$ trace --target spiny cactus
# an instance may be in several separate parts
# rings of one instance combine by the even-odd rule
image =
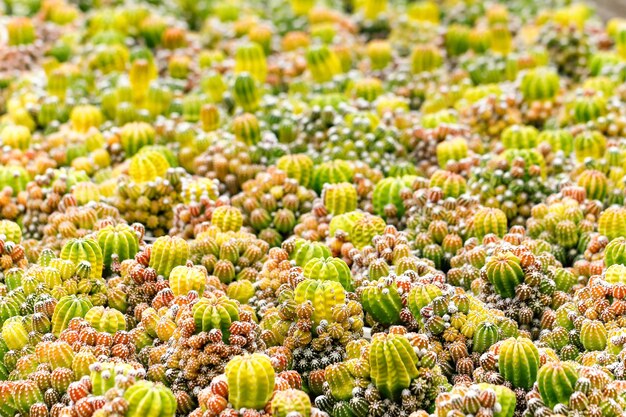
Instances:
[[[503,341],[499,348],[498,359],[499,370],[505,380],[509,381],[514,387],[519,388],[530,389],[536,380],[540,362],[539,353],[537,348],[530,339],[522,337],[510,338]]]
[[[373,383],[380,390],[381,394],[387,398],[398,399],[404,389],[408,388],[413,378],[416,378],[419,374],[416,365],[418,359],[412,347],[406,338],[402,336],[391,334],[378,333],[374,337],[371,344],[369,358],[371,377]]]
[[[230,401],[235,409],[247,408],[254,409],[263,409],[271,398],[274,387],[275,377],[275,373],[269,357],[260,353],[256,353],[249,355],[237,356],[230,360],[226,366],[225,371],[228,383],[228,397]]]
[[[189,256],[189,245],[184,239],[177,237],[164,236],[158,238],[154,243],[151,250],[149,266],[157,271],[158,274],[168,278],[174,267],[185,264]]]

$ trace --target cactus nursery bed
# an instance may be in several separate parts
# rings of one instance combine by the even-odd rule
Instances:
[[[621,0],[595,6],[563,0],[228,0],[0,0],[0,417],[623,417],[626,411],[626,21],[606,11]]]

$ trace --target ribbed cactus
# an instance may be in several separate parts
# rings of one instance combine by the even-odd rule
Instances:
[[[482,353],[486,352],[489,348],[500,340],[500,331],[497,325],[490,322],[481,322],[477,326],[473,336],[473,343],[472,350],[475,352]]]
[[[442,66],[443,62],[443,57],[438,47],[432,44],[421,44],[414,47],[411,56],[411,69],[412,73],[417,74],[428,71],[432,71]]]
[[[311,47],[306,53],[307,70],[308,68],[314,81],[320,83],[324,83],[332,80],[334,77],[342,72],[342,67],[341,62],[336,53],[331,50],[325,45]]]
[[[228,338],[228,331],[232,322],[239,320],[239,310],[237,302],[223,296],[218,296],[210,295],[207,297],[203,297],[193,306],[192,311],[196,329],[196,332],[207,332],[213,329],[217,329],[221,330],[224,338]]]
[[[91,105],[78,105],[72,109],[70,116],[71,123],[75,130],[82,133],[86,133],[91,127],[99,127],[105,119],[101,111],[98,107]]]
[[[244,72],[237,75],[233,87],[233,95],[236,103],[246,112],[254,112],[260,107],[261,93],[255,79],[248,73]]]
[[[202,295],[206,284],[207,276],[206,270],[202,267],[179,265],[171,270],[168,280],[172,291],[175,296],[186,296],[190,291],[194,291],[200,295]]]
[[[314,165],[313,160],[305,154],[294,154],[292,155],[286,155],[279,158],[276,164],[278,168],[286,173],[289,178],[296,179],[301,186],[308,187],[310,185],[313,177]]]
[[[239,209],[228,205],[224,205],[216,208],[212,214],[211,223],[219,228],[222,232],[235,231],[239,231],[243,224],[243,215]]]
[[[610,242],[606,247],[604,253],[604,261],[606,266],[610,266],[619,264],[626,265],[626,237],[617,237]]]
[[[185,264],[190,255],[189,250],[189,244],[183,239],[179,237],[162,236],[155,241],[152,247],[149,265],[150,267],[155,269],[158,274],[167,278],[174,267]]]
[[[20,243],[22,239],[22,232],[20,226],[16,223],[12,221],[8,220],[0,220],[0,236],[5,235],[3,240],[16,243]]]
[[[262,47],[258,43],[250,42],[238,47],[235,54],[235,73],[240,73],[244,72],[252,75],[256,81],[263,83],[267,75],[267,61]]]
[[[110,267],[112,262],[112,256],[116,255],[121,262],[127,259],[132,259],[139,250],[137,233],[131,227],[125,224],[120,224],[115,226],[111,225],[104,228],[98,231],[97,238],[98,243],[102,251],[104,259],[103,262],[106,267]]]
[[[124,394],[124,398],[128,403],[128,408],[125,414],[129,417],[175,417],[177,406],[176,398],[170,389],[161,384],[157,384],[149,381],[136,381]]]
[[[69,240],[63,247],[60,254],[61,259],[71,261],[77,268],[80,263],[84,261],[88,262],[91,268],[89,277],[94,278],[101,278],[104,264],[104,257],[101,249],[97,241],[89,238],[79,238]]]
[[[348,364],[344,362],[333,364],[327,367],[325,371],[325,378],[328,383],[330,391],[333,397],[338,400],[348,400],[352,398],[354,389],[356,384],[353,376],[351,375]]]
[[[27,380],[20,380],[15,382],[14,382],[12,395],[13,393],[12,403],[18,411],[24,415],[29,415],[30,409],[33,404],[40,403],[44,401],[43,393],[35,381]]]
[[[357,207],[358,196],[355,188],[352,184],[343,182],[345,183],[332,184],[326,185],[323,190],[322,195],[325,206],[331,214],[335,215],[344,214],[344,213],[354,211]]]
[[[52,317],[52,333],[57,336],[64,330],[66,329],[71,319],[79,317],[83,318],[93,306],[91,302],[88,298],[74,295],[69,295],[60,299],[56,305]]]
[[[325,184],[333,184],[352,181],[355,172],[349,162],[342,160],[334,160],[332,161],[323,163],[315,167],[313,172],[312,185],[313,189],[320,194]]]
[[[346,292],[340,283],[332,281],[325,281],[306,279],[298,284],[295,290],[295,300],[298,304],[310,301],[314,309],[312,319],[316,326],[323,320],[329,322],[333,322],[333,307],[344,304],[346,299]]]
[[[26,150],[29,148],[31,140],[31,132],[27,127],[19,125],[9,125],[0,131],[0,143],[5,146],[15,149]]]
[[[465,179],[461,175],[447,171],[442,170],[438,170],[431,176],[430,183],[430,187],[438,187],[444,192],[444,198],[450,198],[448,197],[456,198],[465,193],[467,188]]]
[[[9,349],[15,350],[19,350],[28,344],[28,332],[23,322],[22,317],[17,316],[8,319],[3,323],[2,332],[2,338]]]
[[[283,391],[277,391],[274,395],[271,402],[271,407],[272,415],[276,417],[287,417],[291,414],[296,413],[303,417],[309,417],[311,414],[311,402],[308,394],[303,391],[294,389],[288,389]]]
[[[92,385],[92,393],[95,395],[103,395],[110,389],[115,387],[116,379],[116,375],[129,375],[134,369],[130,364],[118,364],[111,362],[94,362],[90,368],[90,378]]]
[[[501,135],[501,139],[502,143],[506,149],[532,149],[536,147],[538,142],[538,130],[532,126],[520,125],[512,125],[504,130]]]
[[[498,411],[493,414],[494,417],[513,417],[516,409],[516,402],[517,402],[515,393],[510,389],[502,385],[497,385],[485,383],[482,383],[477,386],[483,390],[494,391],[496,398],[496,403],[500,406]]]
[[[479,239],[483,239],[485,235],[492,233],[501,238],[507,231],[507,218],[505,213],[499,209],[487,207],[482,207],[474,214],[472,221],[473,222],[472,229],[473,235]]]
[[[117,331],[126,330],[126,321],[124,315],[118,310],[111,308],[99,306],[94,306],[85,314],[85,320],[90,323],[93,328],[100,332],[106,332],[114,335]]]
[[[311,260],[317,258],[326,258],[331,257],[330,249],[324,244],[320,242],[312,242],[301,239],[296,241],[296,246],[294,250],[290,255],[290,259],[294,260],[297,265],[303,267]]]
[[[232,129],[236,139],[249,146],[256,144],[261,140],[261,133],[259,121],[255,115],[248,113],[244,113],[234,118],[232,122]]]
[[[537,139],[538,143],[548,143],[551,147],[553,151],[563,151],[565,155],[570,155],[573,150],[574,144],[574,138],[571,132],[567,130],[563,129],[557,129],[555,130],[545,130],[540,133]]]
[[[523,337],[511,338],[504,340],[500,347],[498,357],[499,373],[516,388],[530,389],[536,380],[540,361],[538,349],[531,340]]]
[[[228,399],[235,409],[247,408],[252,409],[263,409],[271,398],[274,387],[275,379],[275,373],[269,357],[263,354],[255,353],[254,354],[242,356],[237,356],[230,360],[226,366],[225,371],[228,384]]]
[[[354,211],[343,214],[334,216],[333,217],[330,222],[329,227],[329,236],[335,236],[338,230],[348,234],[352,231],[354,225],[358,219],[365,217],[365,213],[358,211]]]
[[[598,220],[598,231],[605,236],[611,241],[618,238],[622,237],[622,238],[626,237],[626,209],[620,206],[611,206],[602,212]]]
[[[557,72],[551,69],[543,68],[536,68],[525,73],[522,79],[520,88],[524,99],[528,101],[545,100],[551,100],[558,94],[560,80]]]
[[[138,183],[143,183],[152,181],[158,178],[164,178],[170,166],[165,156],[154,150],[148,150],[143,152],[138,153],[131,158],[128,172],[131,179]]]
[[[520,259],[510,252],[496,254],[487,259],[485,267],[488,280],[494,285],[496,292],[504,298],[513,298],[515,294],[515,288],[523,281],[524,273],[520,264]]]
[[[547,406],[551,408],[558,404],[567,404],[572,394],[575,390],[576,381],[578,380],[578,374],[574,365],[567,362],[556,361],[549,362],[542,366],[538,373],[537,385],[542,399]]]
[[[466,52],[469,48],[470,28],[467,26],[459,24],[451,24],[448,28],[444,38],[444,45],[449,56],[456,56],[461,55]]]
[[[588,198],[592,200],[598,200],[602,201],[606,196],[608,192],[609,184],[608,180],[605,174],[597,170],[585,170],[577,177],[577,184],[585,189]]]
[[[416,319],[421,319],[421,310],[437,297],[442,295],[441,289],[433,284],[419,284],[412,288],[408,295],[408,299],[407,306]]]
[[[306,278],[333,281],[339,282],[347,291],[353,291],[353,284],[351,271],[346,262],[341,259],[332,257],[328,257],[326,258],[314,258],[307,262],[303,269],[303,274]]]
[[[598,159],[603,157],[606,150],[606,139],[604,135],[597,131],[584,131],[575,136],[574,141],[574,150],[576,158],[579,162],[583,162],[587,158],[593,158]]]
[[[132,122],[124,125],[121,129],[119,134],[120,136],[120,143],[125,153],[127,158],[132,156],[139,152],[139,150],[145,146],[153,145],[155,141],[156,133],[153,127],[149,124],[145,122]]]
[[[349,234],[352,242],[356,248],[360,249],[371,244],[374,237],[383,233],[386,225],[385,221],[381,217],[370,215],[369,214],[360,218],[355,221]]]
[[[410,386],[412,380],[418,376],[419,374],[416,364],[418,359],[413,348],[406,337],[394,334],[377,333],[373,336],[369,354],[370,374],[372,381],[384,397],[396,400],[400,398],[402,391]]]
[[[589,351],[601,351],[605,349],[607,345],[608,332],[604,324],[598,320],[591,320],[588,319],[584,320],[580,329],[580,341],[585,349]]]
[[[383,217],[402,217],[405,211],[403,200],[401,194],[403,190],[407,189],[411,190],[412,183],[417,178],[414,176],[405,176],[398,178],[386,178],[378,182],[374,189],[372,200],[375,213]],[[388,216],[388,209],[390,208],[395,212],[393,216]]]
[[[372,316],[377,322],[388,325],[397,324],[400,320],[400,312],[403,308],[402,299],[394,283],[388,286],[385,277],[381,279],[363,288],[361,295],[361,301],[364,310]]]

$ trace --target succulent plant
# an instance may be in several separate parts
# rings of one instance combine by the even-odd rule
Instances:
[[[538,349],[529,339],[522,337],[516,338],[509,338],[503,341],[499,348],[498,359],[499,370],[505,380],[509,381],[514,387],[519,388],[530,389],[536,380],[540,362],[539,353]]]
[[[540,368],[537,379],[538,389],[545,404],[552,408],[559,403],[566,404],[575,390],[575,386],[578,379],[578,374],[575,366],[570,363],[557,361],[547,363]]]
[[[90,272],[89,276],[92,278],[101,278],[104,264],[104,257],[101,249],[97,241],[90,239],[77,238],[69,240],[63,247],[60,254],[61,259],[71,261],[77,268],[81,262],[87,262],[90,268]]]
[[[67,328],[71,320],[76,317],[85,317],[85,316],[93,306],[91,302],[87,298],[74,295],[67,295],[59,300],[54,309],[51,320],[52,322],[52,333],[58,336],[61,332]]]
[[[154,243],[151,250],[149,266],[155,270],[161,276],[168,277],[173,269],[177,266],[185,264],[189,256],[189,245],[183,238],[164,236],[157,239]]]
[[[128,408],[127,413],[129,417],[149,416],[152,417],[173,417],[176,413],[177,404],[176,398],[170,389],[161,384],[156,384],[149,381],[137,381],[128,389],[124,392],[124,398],[128,403]]]
[[[103,255],[104,266],[110,268],[112,264],[112,259],[115,255],[120,262],[128,259],[132,259],[139,250],[138,239],[135,231],[129,226],[124,224],[120,224],[115,226],[111,225],[99,230],[97,236],[97,240]]]
[[[346,262],[341,259],[332,257],[328,257],[326,258],[314,258],[310,260],[304,265],[303,272],[304,277],[311,279],[326,280],[339,282],[343,286],[346,291],[353,291],[353,281],[351,272]]]
[[[272,414],[277,417],[286,417],[292,413],[297,413],[304,417],[309,417],[311,414],[311,402],[308,395],[303,391],[295,389],[288,389],[283,391],[279,391],[272,397],[271,406]]]
[[[339,282],[305,279],[295,288],[294,296],[296,303],[300,304],[308,301],[312,304],[313,310],[312,319],[315,325],[319,325],[321,321],[334,322],[333,307],[344,305],[346,298],[346,291]]]
[[[275,372],[273,368],[269,356],[256,353],[251,355],[237,356],[230,360],[227,365],[225,371],[228,384],[228,397],[234,408],[238,409],[242,408],[259,409],[263,409],[271,398],[274,387],[275,377]]]
[[[405,337],[392,334],[387,335],[380,333],[373,338],[370,350],[370,358],[369,362],[371,379],[374,384],[385,397],[395,399],[399,398],[403,390],[409,387],[412,379],[418,377],[418,371],[416,365],[418,359],[412,347]]]
[[[239,319],[239,310],[236,302],[223,296],[217,297],[212,295],[208,297],[202,297],[193,307],[192,312],[196,330],[198,332],[207,332],[213,329],[218,329],[222,331],[224,338],[228,337],[230,325]]]

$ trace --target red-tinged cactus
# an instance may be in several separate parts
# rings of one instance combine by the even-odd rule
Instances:
[[[103,260],[105,266],[110,269],[112,262],[112,257],[116,256],[119,262],[133,258],[139,249],[139,244],[137,234],[130,226],[124,224],[114,225],[110,225],[98,231],[97,238],[98,243],[102,251],[104,259]]]
[[[73,318],[79,317],[83,318],[93,306],[91,302],[88,298],[76,296],[77,295],[69,295],[60,299],[56,305],[52,317],[52,333],[58,337],[62,331],[66,329]]]
[[[211,295],[207,297],[203,297],[193,306],[192,311],[196,332],[208,332],[213,329],[220,329],[225,340],[228,338],[231,324],[239,319],[239,309],[236,301],[230,300],[228,297]]]
[[[333,313],[333,309],[337,306],[343,305],[346,300],[346,292],[339,282],[307,279],[298,284],[294,293],[295,302],[299,304],[307,302],[311,303],[313,308],[312,319],[316,326],[323,320],[331,323],[335,321]]]
[[[382,278],[363,288],[361,295],[361,302],[365,311],[370,314],[375,321],[387,325],[392,325],[400,322],[400,313],[403,307],[402,299],[394,283],[389,284],[386,278]]]
[[[332,257],[328,257],[326,258],[314,258],[306,263],[303,269],[303,274],[306,278],[333,281],[339,282],[347,291],[353,291],[353,283],[351,271],[346,262],[341,259]]]
[[[12,388],[13,394],[13,402],[17,410],[24,415],[28,415],[31,406],[36,403],[43,402],[44,400],[43,394],[35,381],[27,380],[21,380],[15,382]]]
[[[174,417],[176,413],[177,403],[176,398],[170,389],[161,384],[157,384],[147,381],[136,381],[124,394],[124,398],[128,403],[128,408],[125,414],[129,417]]]
[[[325,206],[331,214],[336,215],[342,214],[353,211],[357,208],[358,196],[355,187],[349,183],[340,183],[336,184],[330,184],[325,186],[322,192],[322,196]]]
[[[235,409],[247,408],[255,410],[263,409],[271,398],[274,387],[275,379],[275,373],[270,358],[262,354],[256,353],[251,355],[237,356],[230,360],[226,366],[225,371],[228,383],[228,399]]]
[[[482,383],[477,386],[483,390],[488,391],[481,396],[481,401],[485,401],[487,405],[494,399],[490,392],[494,392],[496,403],[500,406],[499,411],[495,410],[494,417],[513,417],[515,412],[517,399],[515,393],[510,389],[502,385],[497,385],[485,383]]]
[[[60,368],[71,368],[75,354],[71,347],[66,341],[58,341],[52,342],[46,350],[46,362],[48,362],[53,370]]]
[[[89,277],[94,278],[101,278],[104,264],[104,259],[102,251],[97,241],[89,238],[70,239],[63,247],[60,254],[61,259],[71,261],[77,268],[80,263],[85,261],[88,262],[91,268]]]
[[[287,417],[295,413],[296,413],[303,417],[310,417],[311,413],[311,402],[308,394],[303,391],[296,389],[288,389],[283,391],[277,391],[274,395],[271,402],[271,407],[272,415],[276,417]]]
[[[558,404],[567,404],[571,396],[575,390],[575,386],[578,379],[578,373],[574,364],[566,362],[557,361],[553,362],[549,362],[542,366],[539,371],[537,381],[538,389],[542,399],[547,406],[551,408]]]
[[[539,352],[537,348],[530,339],[522,337],[510,338],[503,341],[499,348],[498,359],[499,373],[516,388],[530,389],[536,380],[540,362]]]
[[[154,243],[151,250],[150,257],[149,266],[155,270],[160,275],[167,278],[175,267],[186,263],[190,255],[189,244],[183,239],[179,237],[161,236]]]
[[[369,354],[370,374],[372,381],[384,397],[392,399],[399,399],[402,391],[410,386],[411,381],[419,375],[418,369],[416,365],[418,359],[412,347],[406,337],[398,335],[392,334],[377,333],[372,340]]]
[[[520,264],[520,259],[511,253],[502,253],[496,254],[487,259],[485,267],[487,277],[489,282],[493,284],[497,293],[504,298],[513,298],[515,295],[515,288],[524,280],[524,273]]]

